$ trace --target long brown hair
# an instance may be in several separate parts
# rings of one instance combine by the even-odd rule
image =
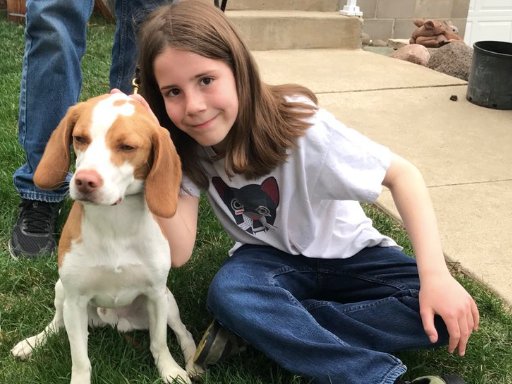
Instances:
[[[225,168],[228,175],[241,174],[250,179],[266,175],[286,160],[288,149],[296,145],[297,138],[303,135],[309,124],[306,119],[315,113],[316,105],[286,101],[286,97],[304,95],[316,104],[318,100],[311,90],[299,85],[291,84],[272,86],[261,81],[257,65],[249,50],[233,26],[221,11],[212,5],[200,0],[182,0],[162,7],[153,12],[144,23],[139,32],[139,59],[141,91],[162,125],[169,130],[182,161],[184,172],[202,188],[208,187],[208,181],[197,157],[198,144],[189,136],[177,128],[167,115],[163,99],[153,72],[153,65],[156,58],[167,47],[189,51],[208,58],[225,62],[233,70],[239,102],[238,116],[226,139]]]

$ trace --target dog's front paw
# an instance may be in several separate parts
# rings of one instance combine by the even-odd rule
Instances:
[[[191,384],[191,380],[187,372],[178,366],[178,367],[171,368],[166,370],[166,371],[161,373],[161,375],[165,383],[172,384]]]
[[[200,366],[194,363],[193,359],[190,359],[186,364],[186,370],[189,376],[192,380],[199,379],[205,374],[205,370]]]
[[[24,360],[28,359],[32,354],[33,351],[35,347],[36,337],[34,336],[23,340],[16,344],[11,350],[11,354],[16,357],[21,359]]]
[[[77,364],[73,364],[72,369],[70,384],[90,384],[91,382],[91,368],[90,363],[88,363],[79,368],[75,366]]]
[[[91,384],[90,377],[84,376],[73,376],[70,382],[70,384]]]

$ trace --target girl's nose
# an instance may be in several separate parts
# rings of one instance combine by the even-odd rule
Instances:
[[[195,114],[205,110],[206,108],[206,103],[203,96],[201,94],[195,93],[188,96],[186,100],[186,113],[189,114]]]

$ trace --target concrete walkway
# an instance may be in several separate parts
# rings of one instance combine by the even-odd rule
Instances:
[[[258,51],[254,53],[265,81],[272,84],[295,82],[310,87],[319,97],[320,105],[333,113],[347,125],[358,130],[413,162],[422,172],[430,192],[437,215],[445,253],[447,260],[459,263],[464,271],[488,286],[512,306],[512,110],[502,111],[476,106],[465,99],[468,83],[421,66],[361,50],[289,50],[285,51]],[[389,192],[385,191],[377,203],[393,216],[399,217]],[[452,94],[458,97],[457,101],[450,101]]]

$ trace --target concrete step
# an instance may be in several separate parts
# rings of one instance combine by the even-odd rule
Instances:
[[[361,49],[362,18],[341,16],[337,11],[330,12],[283,10],[227,10],[226,15],[234,24],[251,50],[271,50],[294,49],[326,48],[345,49]]]
[[[309,11],[332,12],[336,11],[340,9],[339,0],[228,0],[227,5],[227,10],[296,10]]]

